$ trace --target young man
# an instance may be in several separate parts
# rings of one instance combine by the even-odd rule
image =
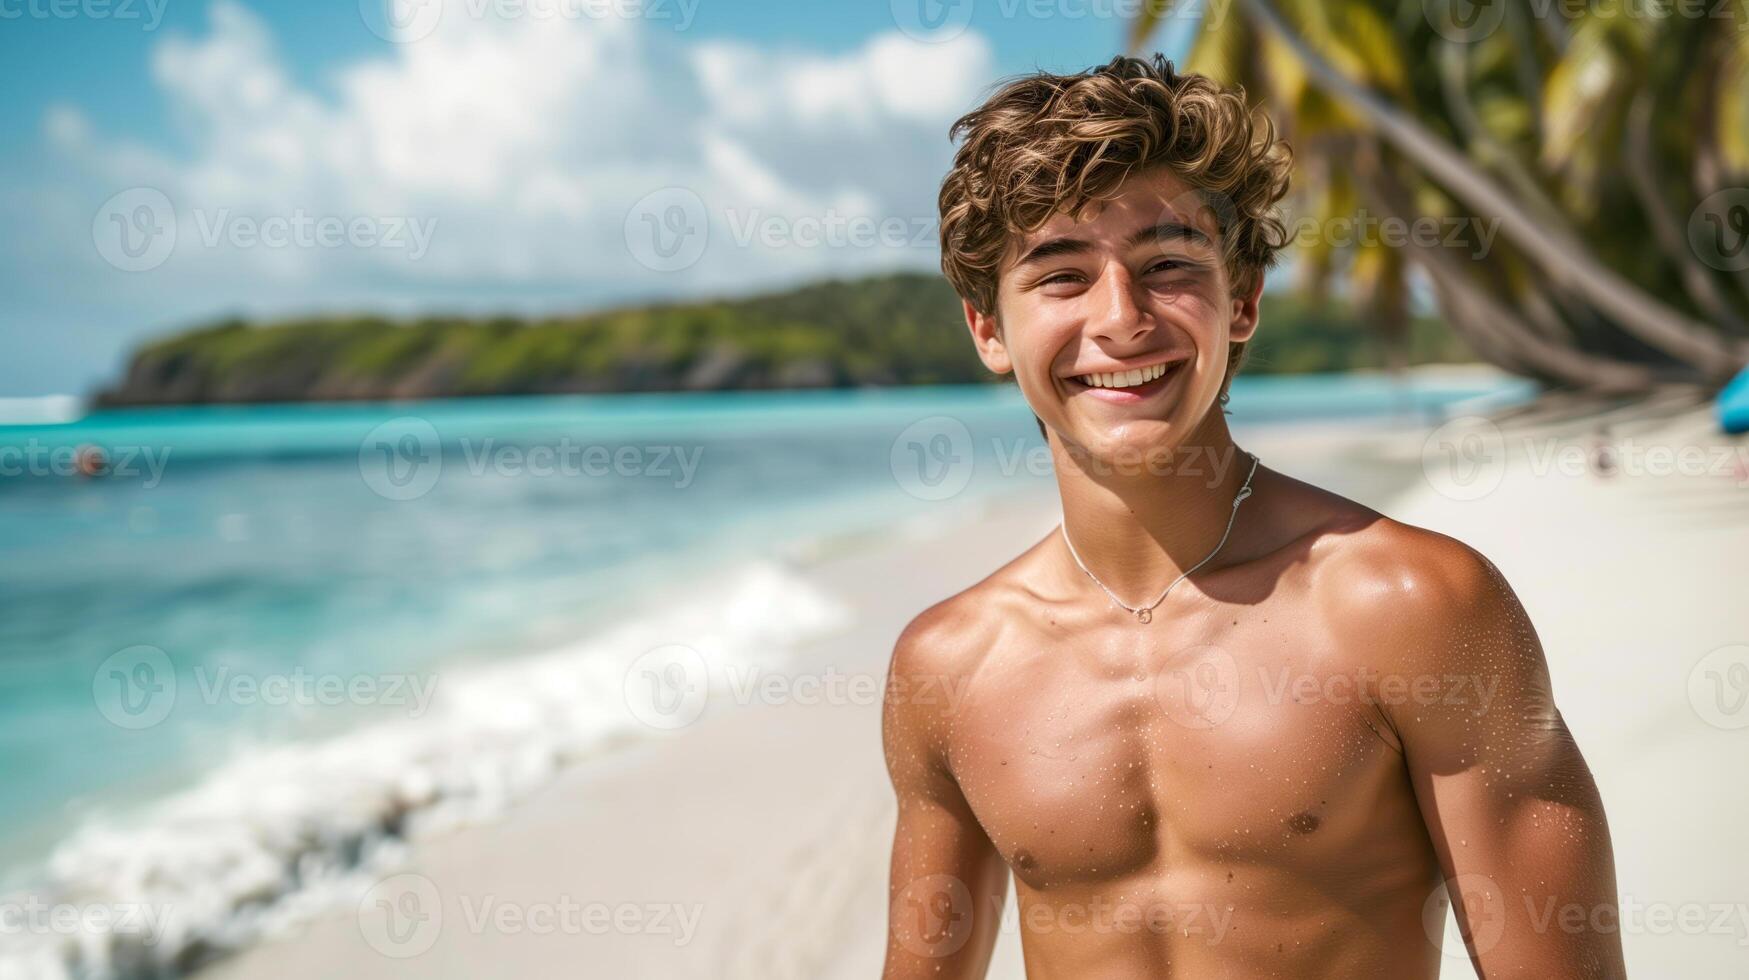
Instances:
[[[1273,209],[1286,191],[1289,153],[1242,95],[1158,60],[1120,59],[1080,75],[1037,74],[1008,84],[953,127],[963,141],[940,195],[944,270],[962,297],[971,337],[988,368],[1014,377],[1048,437],[1064,510],[1064,525],[978,585],[922,613],[898,639],[889,692],[963,684],[952,708],[930,698],[888,697],[883,737],[900,808],[893,850],[887,979],[983,977],[1012,872],[1027,971],[1032,978],[1436,977],[1448,888],[1477,971],[1488,977],[1566,978],[1623,976],[1609,831],[1593,780],[1555,705],[1537,636],[1500,573],[1472,549],[1272,471],[1236,448],[1219,407],[1244,346],[1256,332],[1262,280],[1286,234]]]

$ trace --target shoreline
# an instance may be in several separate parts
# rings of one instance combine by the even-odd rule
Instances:
[[[295,942],[265,942],[200,971],[202,979],[323,975],[420,976],[539,975],[569,963],[585,940],[589,970],[603,974],[799,978],[867,975],[857,964],[884,951],[883,927],[860,928],[871,914],[884,922],[884,869],[893,810],[880,749],[878,688],[898,625],[936,599],[931,585],[965,588],[1055,526],[1050,499],[1026,494],[974,504],[977,535],[901,526],[878,547],[834,551],[806,568],[810,582],[854,605],[849,629],[802,645],[787,676],[825,678],[830,672],[862,682],[840,703],[806,703],[798,683],[794,700],[772,704],[713,704],[693,730],[646,740],[577,764],[500,819],[423,842],[409,868],[436,889],[422,892],[444,925],[430,950],[406,957],[385,954],[372,943],[372,917],[346,908],[318,920]],[[473,930],[486,904],[535,911],[604,903],[618,914],[667,906],[675,923],[697,909],[696,931],[681,945],[662,932],[579,934]],[[898,579],[917,541],[940,546],[927,575]],[[780,936],[760,927],[774,921]]]
[[[1058,506],[1049,481],[964,500],[874,532],[820,535],[777,556],[800,580],[848,608],[848,618],[748,674],[683,731],[652,731],[564,764],[552,778],[499,812],[423,835],[346,889],[298,898],[305,906],[262,939],[194,971],[206,978],[573,976],[580,965],[602,975],[842,978],[873,976],[884,952],[885,870],[894,810],[878,740],[880,689],[891,644],[908,618],[990,572],[1054,528]],[[1749,753],[1749,731],[1728,731],[1704,718],[1688,686],[1708,651],[1749,641],[1732,585],[1749,579],[1749,481],[1623,473],[1612,479],[1538,469],[1539,446],[1589,448],[1598,416],[1545,405],[1499,418],[1505,454],[1486,493],[1440,483],[1425,462],[1435,432],[1406,421],[1234,424],[1237,440],[1276,469],[1354,498],[1396,519],[1454,535],[1491,557],[1515,587],[1542,636],[1561,709],[1591,762],[1611,817],[1624,910],[1734,903],[1747,910],[1740,931],[1699,936],[1641,928],[1625,938],[1630,969],[1648,975],[1723,976],[1749,962],[1749,829],[1749,788],[1729,775]],[[1725,446],[1702,407],[1632,414],[1613,423],[1620,438]],[[1016,912],[1009,901],[990,978],[1022,977]],[[398,940],[381,902],[423,914]],[[1695,867],[1696,840],[1731,848]],[[775,701],[757,692],[771,676],[781,681]],[[1631,589],[1639,604],[1598,601]],[[1445,975],[1469,976],[1468,964],[1453,960]]]

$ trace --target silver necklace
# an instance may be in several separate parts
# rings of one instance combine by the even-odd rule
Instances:
[[[1156,599],[1144,606],[1131,606],[1123,602],[1090,571],[1077,552],[1068,534],[1065,521],[1060,527],[1063,538],[1073,559],[1082,572],[1109,597],[1114,604],[1129,613],[1135,615],[1139,622],[1146,624],[1151,622],[1153,609],[1163,602],[1175,587],[1215,557],[1223,548],[1235,524],[1240,504],[1252,493],[1251,483],[1258,465],[1258,457],[1249,453],[1253,462],[1243,484],[1233,499],[1229,521],[1219,541],[1211,552],[1203,559],[1184,571],[1165,588]]]

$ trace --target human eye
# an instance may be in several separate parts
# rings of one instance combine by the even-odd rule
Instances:
[[[1151,262],[1144,270],[1145,275],[1193,272],[1199,267],[1199,263],[1183,257],[1162,257]]]
[[[1084,287],[1086,282],[1085,276],[1078,271],[1070,269],[1061,269],[1043,273],[1032,280],[1028,288],[1044,292],[1047,295],[1070,295]]]

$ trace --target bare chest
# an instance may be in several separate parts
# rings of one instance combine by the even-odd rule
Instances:
[[[1400,762],[1353,660],[1289,616],[1242,627],[1210,616],[1195,624],[1138,625],[1084,635],[1015,631],[973,679],[954,721],[950,752],[954,773],[981,824],[1023,882],[1037,888],[1110,879],[1164,865],[1327,862],[1364,838],[1383,798],[1404,794]]]

